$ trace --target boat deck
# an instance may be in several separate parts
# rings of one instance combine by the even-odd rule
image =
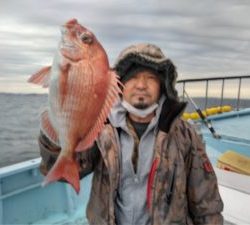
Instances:
[[[217,160],[222,154],[229,150],[231,150],[250,158],[250,134],[249,130],[250,126],[250,109],[244,109],[244,110],[226,113],[209,117],[215,130],[221,137],[220,139],[213,138],[209,130],[203,125],[201,130],[206,147],[207,153],[215,169],[218,180],[220,192],[222,198],[224,202],[224,209],[223,213],[226,220],[225,224],[249,224],[250,220],[250,209],[245,206],[250,204],[250,176],[236,173],[216,168]]]

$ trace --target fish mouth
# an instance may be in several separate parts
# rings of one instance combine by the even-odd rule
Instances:
[[[63,38],[62,37],[61,43],[61,47],[64,48],[65,48],[73,50],[78,49],[76,48],[81,48],[81,47],[76,41]]]
[[[68,40],[66,40],[63,38],[62,38],[61,42],[61,46],[60,44],[61,48],[63,48],[73,50],[75,50],[77,48],[76,44]]]
[[[62,47],[65,48],[74,49],[77,47],[73,44],[65,43],[62,43]]]

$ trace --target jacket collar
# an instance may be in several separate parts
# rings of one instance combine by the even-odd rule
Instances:
[[[160,117],[159,122],[164,122],[164,127],[167,133],[171,132],[170,131],[174,126],[175,121],[181,116],[185,109],[187,105],[187,102],[181,102],[171,99],[166,99],[162,107],[162,111]]]

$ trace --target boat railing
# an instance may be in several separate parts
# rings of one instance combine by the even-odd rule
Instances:
[[[205,100],[204,108],[207,108],[208,104],[208,93],[210,86],[208,85],[212,82],[210,81],[217,81],[221,82],[221,87],[220,98],[220,106],[224,105],[223,104],[225,91],[225,85],[226,81],[232,80],[236,80],[238,81],[237,94],[238,95],[233,98],[234,99],[236,100],[236,104],[235,108],[238,112],[240,105],[241,97],[242,81],[246,79],[249,79],[250,81],[250,75],[237,75],[239,76],[215,77],[202,78],[188,79],[182,79],[177,81],[177,83],[182,85],[182,94],[181,96],[184,102],[185,98],[186,83],[187,84],[200,82],[204,82],[205,84],[205,93],[203,97]]]

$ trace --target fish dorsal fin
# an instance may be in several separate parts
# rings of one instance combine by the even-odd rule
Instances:
[[[48,111],[46,109],[41,115],[41,121],[40,128],[42,131],[50,141],[56,145],[60,144],[59,143],[58,137],[57,133],[53,127],[49,119]]]
[[[43,85],[41,86],[45,88],[49,86],[49,82],[51,69],[51,66],[46,66],[48,67],[44,67],[41,69],[36,73],[31,76],[28,80],[28,82],[33,83],[39,85]]]
[[[77,152],[86,150],[92,146],[100,131],[104,128],[104,124],[110,112],[112,107],[116,102],[119,98],[119,94],[123,93],[122,92],[118,85],[122,86],[122,85],[118,79],[118,77],[115,72],[111,71],[109,71],[110,75],[110,82],[106,99],[98,118],[97,119],[94,125],[84,138],[79,142],[75,150]]]

